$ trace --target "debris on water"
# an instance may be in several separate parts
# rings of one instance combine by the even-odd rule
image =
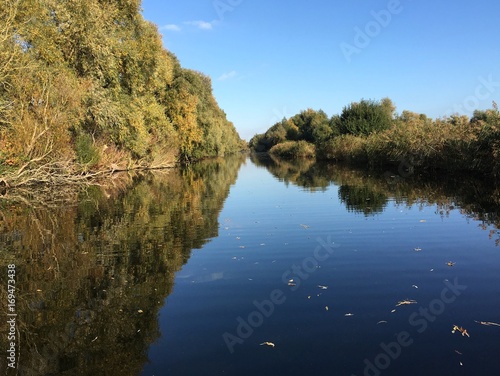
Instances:
[[[323,290],[329,289],[328,288],[328,286],[318,285],[318,289],[319,288]]]
[[[416,304],[418,302],[414,300],[410,300],[406,299],[406,300],[399,301],[396,305],[396,307],[404,305]]]
[[[454,350],[457,354],[462,355],[464,355],[462,353],[457,350]]]
[[[378,324],[376,325],[381,324],[385,324],[388,322],[384,320],[382,320],[376,323]]]
[[[137,312],[141,314],[143,313],[143,310],[139,309]]]
[[[500,326],[500,324],[493,322],[489,322],[479,321],[473,320],[477,323],[482,324],[480,325],[491,326]]]
[[[265,246],[265,243],[260,243],[260,246]]]
[[[425,221],[427,220],[421,220],[418,222],[423,223],[427,222]]]
[[[288,286],[296,286],[296,284],[293,279],[289,279],[288,282]]]
[[[412,287],[418,289],[418,286],[416,285],[412,285]]]
[[[300,224],[300,226],[304,228],[305,229],[307,229],[311,227],[305,224]]]
[[[463,363],[461,362],[459,362],[460,366],[463,366]]]
[[[435,269],[430,269],[430,272],[433,272],[434,270]]]
[[[415,253],[416,252],[420,252],[422,249],[419,247],[415,247],[417,248],[414,248]]]
[[[271,342],[266,341],[266,342],[261,343],[260,346],[267,345],[265,346],[273,347],[274,349],[275,345],[275,344]]]
[[[352,313],[346,313],[345,316],[348,317],[354,316],[354,314]]]
[[[246,247],[244,246],[240,246],[238,247],[244,249]]]
[[[455,265],[455,262],[449,261],[445,264],[448,266],[450,266],[450,267]]]
[[[470,336],[465,328],[454,325],[453,330],[452,328],[452,333],[454,333],[458,330],[462,335],[463,336],[465,336],[470,337]]]
[[[327,306],[325,306],[325,310],[328,311],[329,309],[329,307]]]
[[[93,342],[97,340],[98,338],[99,337],[95,337],[91,342]]]
[[[312,297],[310,295],[306,298],[310,299]]]

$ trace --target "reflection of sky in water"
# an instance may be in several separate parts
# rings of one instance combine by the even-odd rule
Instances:
[[[485,231],[479,230],[477,221],[469,220],[456,207],[443,216],[436,204],[415,203],[409,206],[387,194],[380,211],[366,211],[373,203],[363,204],[363,188],[347,199],[339,193],[339,186],[333,183],[316,192],[291,184],[285,184],[266,170],[247,161],[242,168],[219,217],[219,235],[199,250],[194,250],[190,259],[177,276],[174,289],[160,315],[162,338],[150,348],[149,356],[151,363],[145,367],[144,374],[207,375],[227,374],[318,375],[363,374],[368,360],[373,363],[382,350],[380,345],[392,343],[400,332],[408,333],[411,342],[382,374],[395,375],[492,374],[498,367],[498,328],[482,326],[474,320],[500,322],[498,295],[500,291],[499,272],[500,263],[498,249]],[[234,344],[234,354],[230,354],[223,338],[224,332],[237,336],[239,324],[256,318],[250,314],[276,290],[283,292],[284,303],[275,305],[271,314],[255,327],[250,327],[251,335]],[[458,278],[458,284],[467,286],[465,291],[430,320],[423,331],[421,309],[427,309],[439,299],[444,288]],[[312,263],[319,240],[336,246],[329,257]],[[471,338],[451,333],[453,325],[466,326]],[[398,302],[409,299],[418,303],[397,306]],[[369,201],[381,194],[365,191]],[[259,346],[266,341],[274,343],[275,347]],[[294,279],[296,286],[287,286],[288,279]],[[453,267],[447,265],[448,260],[455,263]]]

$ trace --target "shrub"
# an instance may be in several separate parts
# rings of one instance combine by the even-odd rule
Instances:
[[[315,146],[312,144],[302,140],[300,141],[286,141],[278,144],[272,147],[269,152],[280,157],[287,158],[314,158],[316,155]]]
[[[75,149],[78,162],[87,166],[92,167],[98,163],[100,158],[98,149],[94,144],[92,139],[90,135],[86,134],[80,134],[76,137],[75,144]]]
[[[394,107],[389,99],[386,98],[379,102],[371,100],[362,100],[358,103],[354,102],[344,108],[340,116],[339,128],[340,134],[364,135],[368,135],[376,131],[381,131],[389,128],[392,124]]]

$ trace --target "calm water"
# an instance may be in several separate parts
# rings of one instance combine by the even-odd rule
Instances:
[[[0,200],[0,255],[2,266],[2,317],[7,315],[6,290],[7,264],[16,264],[16,301],[19,374],[32,375],[497,375],[500,368],[500,272],[499,194],[493,187],[468,177],[426,176],[399,176],[397,172],[365,172],[306,161],[294,163],[244,156],[195,164],[189,169],[137,176],[123,175],[115,178],[111,187],[59,192],[10,192]],[[1,343],[5,343],[7,327],[3,322]],[[2,373],[7,366],[2,356]]]

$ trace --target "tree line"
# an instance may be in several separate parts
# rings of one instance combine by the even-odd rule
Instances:
[[[164,48],[157,27],[143,18],[140,12],[140,0],[66,0],[4,0],[0,6],[0,16],[3,21],[0,30],[0,176],[4,183],[18,184],[44,180],[48,176],[61,178],[105,170],[118,170],[139,167],[165,167],[177,161],[186,161],[235,152],[245,146],[234,126],[219,107],[213,96],[210,78],[199,72],[183,68],[174,54]]]
[[[425,115],[406,110],[398,114],[392,101],[388,97],[379,101],[363,99],[345,106],[340,114],[328,117],[324,111],[308,109],[274,124],[265,133],[255,135],[250,141],[249,146],[253,151],[270,153],[286,158],[313,157],[326,160],[343,161],[354,164],[380,166],[403,163],[412,168],[431,168],[474,171],[491,176],[500,176],[500,114],[496,102],[489,110],[476,110],[471,118],[464,115],[455,114],[448,117],[433,119]]]

